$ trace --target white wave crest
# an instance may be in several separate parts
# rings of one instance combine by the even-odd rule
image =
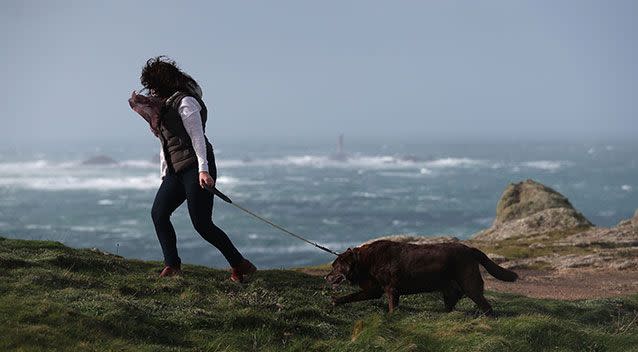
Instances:
[[[11,172],[17,171],[40,170],[45,168],[50,167],[50,163],[45,160],[33,160],[35,161],[13,162],[0,163],[0,172],[6,173]]]
[[[287,156],[280,158],[248,159],[244,160],[233,159],[219,160],[216,163],[221,167],[234,168],[252,166],[284,166],[303,167],[326,168],[345,168],[368,169],[387,169],[416,168],[420,170],[422,174],[427,174],[432,173],[430,169],[455,168],[490,166],[488,161],[468,158],[455,158],[449,157],[426,161],[387,155],[368,156],[362,155],[351,156],[344,159],[333,158],[329,156],[315,155],[302,155],[298,156]]]
[[[115,165],[118,166],[122,166],[132,168],[139,168],[146,169],[150,168],[155,169],[159,168],[159,163],[150,161],[148,160],[125,160]]]
[[[73,231],[80,232],[96,232],[100,229],[98,227],[92,226],[72,226],[69,228]]]
[[[46,230],[50,230],[54,227],[52,225],[48,224],[44,225],[38,224],[28,224],[24,226],[27,229],[31,229]]]
[[[226,185],[224,186],[246,185],[262,185],[267,183],[264,181],[251,180],[239,179],[234,177],[226,176],[219,176],[216,181],[217,184]]]
[[[524,162],[520,163],[521,166],[530,168],[534,168],[542,170],[551,171],[556,171],[563,167],[568,165],[569,163],[562,161],[542,160],[537,161],[532,161]]]
[[[71,190],[100,190],[133,189],[142,190],[151,189],[155,189],[160,186],[161,181],[158,174],[151,174],[144,176],[112,177],[87,177],[67,176],[45,177],[10,177],[0,178],[0,186],[52,191]]]
[[[20,173],[32,171],[53,171],[57,170],[66,171],[70,169],[93,169],[116,168],[152,169],[159,169],[159,163],[153,162],[149,160],[136,160],[138,159],[126,160],[114,164],[98,165],[91,165],[83,164],[81,160],[53,161],[41,159],[28,161],[17,161],[0,163],[0,173]]]
[[[424,175],[428,175],[432,173],[426,173],[418,172],[420,173],[405,171],[386,171],[384,172],[379,172],[378,174],[382,176],[391,177],[412,178],[422,178]]]
[[[471,167],[482,166],[486,165],[486,161],[474,159],[466,158],[443,158],[435,160],[426,162],[425,165],[426,167],[435,168],[446,168],[467,167]]]
[[[448,157],[430,160],[421,160],[411,157],[406,157],[387,155],[353,155],[343,159],[335,158],[324,155],[290,155],[278,158],[248,159],[217,159],[217,166],[221,168],[262,167],[282,166],[293,167],[328,168],[353,168],[362,171],[364,170],[413,169],[419,170],[422,175],[431,175],[433,170],[451,168],[501,167],[499,163],[491,163],[485,160],[466,158]],[[21,174],[40,171],[55,172],[62,174],[75,170],[134,169],[140,169],[144,170],[155,169],[159,170],[159,164],[150,160],[132,159],[108,165],[85,165],[79,160],[57,162],[41,159],[31,161],[13,162],[0,163],[0,174]]]
[[[18,177],[0,177],[0,186],[28,189],[54,191],[77,190],[123,190],[127,189],[138,190],[144,190],[157,189],[162,182],[158,172],[140,176],[118,176],[106,177],[84,176],[40,176]],[[243,180],[228,176],[222,176],[217,178],[217,183],[224,186],[247,185],[256,185],[266,183],[261,181]],[[110,199],[102,199],[98,201],[98,205],[113,205],[114,201]]]
[[[357,197],[373,199],[381,197],[379,195],[371,192],[354,192],[353,191],[352,196]]]

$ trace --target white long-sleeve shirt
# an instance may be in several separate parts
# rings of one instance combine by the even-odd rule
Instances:
[[[186,96],[181,100],[178,111],[182,119],[183,124],[187,132],[191,139],[191,142],[197,158],[199,172],[205,171],[209,171],[208,166],[206,145],[203,127],[200,113],[201,107],[195,98],[191,96]],[[160,174],[162,179],[166,175],[168,166],[164,153],[163,148],[160,147]]]

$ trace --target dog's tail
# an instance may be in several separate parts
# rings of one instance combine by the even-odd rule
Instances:
[[[515,272],[504,268],[500,266],[490,259],[486,254],[479,250],[475,248],[471,248],[473,254],[476,260],[486,269],[489,274],[498,279],[504,281],[512,282],[517,280],[518,276]]]

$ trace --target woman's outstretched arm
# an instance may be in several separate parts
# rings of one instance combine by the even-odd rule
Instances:
[[[209,171],[207,157],[207,153],[203,127],[200,113],[201,107],[195,98],[186,95],[181,101],[178,110],[179,113],[182,118],[183,124],[189,136],[198,161],[198,166],[199,172]]]

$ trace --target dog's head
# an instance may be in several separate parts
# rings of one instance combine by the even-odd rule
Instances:
[[[339,255],[332,264],[332,271],[325,277],[326,281],[334,287],[342,283],[346,280],[352,282],[356,282],[357,274],[358,255],[355,250],[348,248],[345,252]]]

